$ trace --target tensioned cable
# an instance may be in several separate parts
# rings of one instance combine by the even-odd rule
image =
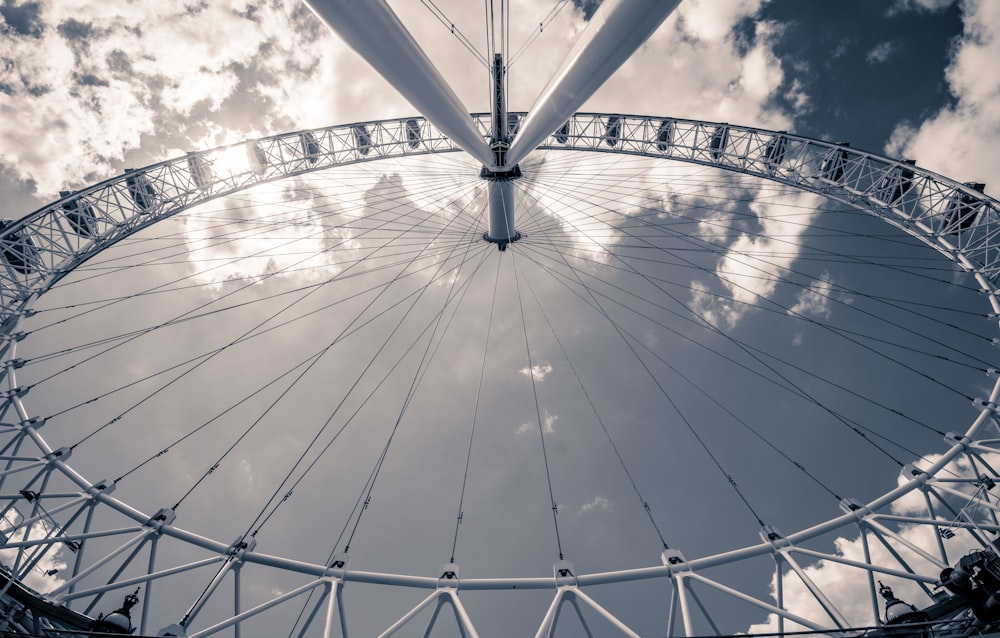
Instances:
[[[521,54],[527,50],[557,16],[568,3],[570,0],[560,0],[539,23],[538,29],[533,31],[532,34],[515,52],[508,63],[509,68],[515,61],[520,58]]]
[[[435,319],[435,327],[425,349],[406,394],[398,415],[369,478],[364,495],[364,505],[358,513],[350,533],[345,541],[344,554],[348,553],[361,521],[371,501],[373,492],[392,443],[414,395],[423,377],[422,370],[431,363],[428,357],[434,342],[434,335],[444,314],[444,306]],[[455,278],[452,282],[452,291],[456,280]]]
[[[273,516],[281,505],[289,499],[292,493],[318,462],[326,453],[367,404],[382,387],[392,374],[405,360],[409,354],[418,344],[426,333],[439,323],[452,299],[448,298],[439,312],[435,314],[415,338],[411,342],[407,348],[397,359],[396,363],[388,370],[344,423],[330,439],[320,450],[287,490],[283,498],[277,503],[260,523],[253,532],[254,537]],[[483,264],[489,252],[484,250],[483,257],[473,270],[472,276],[463,283],[456,291],[456,295],[462,295],[458,303],[460,304],[465,295],[471,288],[472,279]],[[335,551],[341,540],[344,532],[352,519],[357,506],[357,502],[351,513],[340,536],[333,545]],[[329,424],[343,403],[341,401],[324,424],[324,428]],[[275,494],[282,492],[284,481]],[[360,378],[360,376],[349,391],[353,390]],[[291,477],[290,473],[285,480],[286,481]],[[430,340],[433,341],[433,332]],[[468,260],[463,259],[463,264]],[[276,497],[272,495],[272,500],[268,504]]]
[[[702,348],[770,384],[815,405],[819,405],[815,398],[794,388],[786,386],[759,371],[676,330],[652,317],[641,312],[632,306],[598,291],[590,289],[590,293],[604,298],[641,318],[698,347]],[[897,442],[879,433],[848,418],[834,410],[832,414],[837,415],[865,431],[891,444],[916,457],[917,453]],[[574,290],[563,280],[556,279],[563,285],[597,311],[602,312],[580,293]],[[658,307],[685,321],[693,322],[692,318],[681,315],[664,307]],[[895,414],[896,411],[872,399],[866,399],[871,403]],[[638,343],[643,343],[641,338],[622,328],[622,332]],[[906,415],[899,415],[935,432],[938,431]],[[550,276],[556,276],[556,271],[539,264]],[[770,353],[769,357],[787,365],[792,365]],[[661,361],[661,355],[654,353],[644,345],[643,347]],[[835,385],[822,377],[812,374],[816,379]],[[560,273],[559,277],[569,277]],[[833,410],[827,407],[827,411]]]
[[[277,509],[277,504],[265,518],[265,512],[281,492],[296,470],[305,459],[309,451],[327,429],[344,404],[359,384],[393,337],[406,320],[410,312],[420,298],[418,294],[411,307],[406,310],[394,329],[385,338],[382,344],[371,357],[342,398],[287,473],[270,498],[261,509],[257,517],[249,526],[248,533],[253,530],[254,536],[271,517]],[[431,282],[436,281],[443,272],[454,273],[444,304],[434,320],[435,332],[438,324],[452,298],[453,294],[457,294],[455,289],[462,268],[468,261],[473,244],[467,243],[459,267],[444,271],[445,265],[460,245],[455,243],[447,256],[440,263],[437,271],[431,278]],[[292,487],[292,490],[303,479],[314,465],[315,460],[301,475]],[[370,394],[355,411],[355,415],[362,409],[373,394]],[[347,426],[349,420],[337,434],[331,440],[331,444]],[[406,351],[404,355],[409,352],[419,339],[419,336]],[[433,342],[434,334],[432,331],[429,343]],[[421,295],[429,286],[421,288]],[[287,501],[287,495],[281,502]],[[426,333],[426,328],[420,336]],[[400,358],[396,365],[403,360]],[[381,381],[376,388],[381,386]]]
[[[552,511],[552,515],[558,551],[559,559],[564,561],[564,557],[558,523],[558,507],[554,494],[545,441],[543,422],[535,378],[530,346],[528,339],[528,330],[520,288],[517,265],[512,253],[511,263],[518,301],[518,305],[522,322],[522,329],[526,351],[526,357],[528,365],[528,375],[531,385],[534,403],[546,478]]]
[[[193,430],[189,431],[162,450],[158,452],[130,470],[120,478],[127,476],[153,460],[163,455],[179,443],[189,438],[223,416],[283,378],[309,362],[318,353],[313,353],[308,357],[241,399]],[[341,338],[342,340],[354,334],[404,303],[418,292],[411,292],[388,307],[383,311],[358,324],[352,329],[345,332]],[[431,268],[432,264],[413,272],[416,272]],[[429,283],[433,283],[438,280],[432,278]],[[448,275],[452,271],[447,271],[442,277]],[[326,307],[329,307],[336,304],[336,302]]]
[[[233,259],[232,263],[255,257],[264,254],[268,254],[276,248],[300,242],[328,232],[332,229],[340,229],[351,228],[352,221],[348,220],[344,223],[331,226],[322,226],[317,230],[303,237],[294,238],[276,246],[270,246],[250,255],[242,255]],[[284,220],[280,220],[263,229],[259,229],[255,235],[241,235],[237,237],[227,239],[221,244],[244,241],[257,236],[270,236],[272,233],[271,226],[279,226],[294,225],[295,221]],[[219,266],[207,269],[194,274],[186,275],[180,278],[154,287],[143,292],[147,292],[164,287],[192,277],[201,276],[224,266],[225,264]],[[353,209],[339,209],[339,208],[324,214],[325,217],[341,216],[345,213],[349,213]],[[60,321],[33,330],[34,333],[51,325],[55,325],[76,317],[93,311],[93,309],[86,312],[79,313]],[[64,283],[64,285],[78,284],[93,278],[93,276]],[[176,255],[185,255],[190,254],[191,249],[185,249]],[[126,269],[134,267],[134,264],[128,264],[121,269]],[[123,299],[130,299],[139,293],[123,297]],[[285,212],[273,214],[273,216],[278,216],[286,214]],[[329,248],[330,251],[336,250],[339,245]],[[214,249],[218,248],[219,244],[211,246]],[[371,230],[364,227],[359,227],[363,230]],[[257,203],[255,202],[249,207],[252,207]],[[366,204],[362,203],[358,206],[363,206]],[[296,200],[288,200],[289,203]],[[236,230],[234,233],[242,231]]]
[[[806,396],[818,407],[832,416],[901,467],[905,465],[892,454],[866,436],[862,430],[846,421],[835,411],[813,397],[807,392],[771,366],[762,360],[726,331],[721,330],[705,317],[697,312],[689,305],[678,299],[653,281],[649,280],[643,273],[637,270],[621,257],[600,243],[594,244],[602,247],[604,253],[618,261],[636,275],[647,281],[655,288],[665,295],[680,307],[685,308],[692,317],[696,318],[699,325],[707,330],[720,336],[734,345],[739,349]],[[942,386],[952,392],[962,394],[954,389]],[[576,230],[586,237],[586,232]],[[567,224],[572,225],[568,220]]]
[[[96,430],[91,432],[83,439],[79,441],[73,446],[74,448],[89,439],[100,431],[121,420],[123,416],[154,396],[180,379],[218,354],[221,350],[211,354],[207,358],[200,361],[192,367],[175,377],[165,385],[160,386],[153,394],[148,395],[137,403],[134,404],[125,411],[107,422]],[[321,288],[313,288],[297,299],[277,312],[256,325],[240,337],[244,337],[253,332],[283,312],[289,307],[298,303],[303,299]],[[374,254],[383,248],[383,246],[377,246],[370,254]],[[373,300],[378,299],[387,288],[386,286]],[[421,255],[418,253],[411,259],[411,264]],[[328,281],[332,281],[337,275],[336,275]],[[337,274],[343,274],[344,270]],[[234,345],[235,341],[229,344]]]
[[[631,312],[636,313],[643,317],[647,320],[652,322],[690,341],[686,336],[677,333],[664,324],[638,312],[633,306],[624,303],[618,300],[608,297],[608,299],[618,304],[621,304],[623,308]],[[936,433],[939,431],[937,429],[922,423],[911,417],[906,416],[899,413],[898,411],[883,405],[875,400],[868,399],[869,402],[873,403],[873,404],[893,413],[908,419]],[[656,304],[652,304],[661,309],[671,313],[686,321],[691,321],[691,319],[682,315],[677,314],[676,312],[662,306]],[[794,365],[784,361],[772,354],[769,354],[768,356],[782,362],[793,367],[796,367]],[[826,382],[830,383],[836,387],[837,384],[835,384],[812,373],[811,374],[815,377]],[[893,444],[898,446],[907,451],[910,452],[906,447],[896,442],[890,440]],[[815,404],[815,400],[810,397],[804,396],[802,398],[806,398]],[[759,373],[755,371],[750,368],[745,368],[749,371],[759,375]],[[695,341],[691,342],[702,347],[706,346]],[[761,377],[763,378],[773,382],[773,380],[771,380],[766,377]],[[647,303],[651,303],[644,299],[642,300]],[[721,356],[726,356],[719,353],[715,353]],[[743,367],[743,364],[736,363],[740,365]],[[869,431],[871,431],[867,428],[863,428]],[[709,349],[709,350],[714,352],[713,350]],[[787,390],[789,388],[783,388]],[[872,433],[881,436],[876,433]],[[732,362],[737,363],[735,361]]]
[[[446,15],[434,4],[433,0],[421,0],[421,3],[443,24],[476,59],[489,69],[489,64],[466,37]]]
[[[642,506],[664,549],[668,549],[669,547],[652,513],[652,509],[641,493],[637,483],[612,437],[604,420],[597,409],[578,372],[542,305],[531,283],[530,279],[526,278],[525,282],[538,309],[554,339],[561,353],[594,415],[606,437],[616,457]]]
[[[737,495],[760,525],[764,526],[763,521],[749,501],[731,474],[721,463],[670,394],[634,348],[615,321],[611,321],[611,325],[649,378],[659,390],[661,394],[681,421],[691,433],[718,470],[726,479]],[[591,290],[583,284],[575,270],[568,263],[563,254],[563,260],[577,278],[580,284],[589,295]],[[595,304],[599,303],[592,297]]]
[[[335,338],[316,355],[313,359],[279,395],[268,406],[221,455],[215,465],[202,474],[179,500],[173,509],[177,509],[182,502],[202,483],[237,446],[264,418],[319,361],[339,341]],[[419,257],[418,253],[401,272],[396,274],[387,284],[341,332],[341,335],[352,326],[370,308],[375,304],[409,266],[415,263]],[[400,325],[420,298],[419,294],[400,319]],[[376,352],[376,357],[388,343],[388,338]],[[448,225],[454,222],[455,217]]]
[[[888,359],[913,373],[923,377],[958,395],[971,401],[972,398],[934,377],[922,371],[918,370],[867,345],[859,342],[855,339],[844,334],[842,330],[834,330],[831,326],[809,319],[802,318],[805,320],[811,321],[812,323],[825,329],[830,330],[836,334],[841,334],[842,337],[855,344],[861,347]],[[731,284],[751,294],[753,298],[758,294],[751,291],[736,281],[728,280]],[[775,305],[791,313],[791,309],[783,306],[773,299],[766,299],[770,303]],[[677,258],[689,263],[696,268],[702,268],[694,264],[682,256],[677,255]],[[642,273],[642,277],[658,288],[660,287]],[[646,240],[641,240],[646,242],[650,247],[660,249]],[[934,340],[924,335],[919,335],[933,342]],[[624,258],[619,255],[618,259],[624,263]],[[883,320],[892,325],[899,326],[887,320]],[[596,207],[602,207],[598,204],[592,204]],[[989,363],[980,361],[985,366]],[[586,234],[584,231],[577,231]],[[945,345],[938,342],[936,342],[940,345]],[[639,272],[632,269],[635,273]]]
[[[585,177],[579,177],[577,182],[566,178],[560,178],[558,184],[562,186],[564,192],[569,190],[566,183],[575,188],[589,187],[593,189],[592,199],[615,204],[619,202],[613,195],[609,195],[610,187],[608,183],[600,181],[608,176],[606,172]],[[685,221],[673,222],[666,220],[658,220],[658,227],[667,228],[673,225],[702,224],[716,227],[723,230],[744,233],[754,236],[760,235],[742,227],[725,225],[720,220],[675,215]],[[866,261],[857,256],[856,260],[864,264],[878,265],[884,268],[900,271],[910,275],[928,278],[936,282],[945,283],[978,293],[978,288],[969,287],[949,280],[938,279],[900,268],[874,262]],[[692,210],[712,210],[732,215],[733,211],[722,208],[711,207],[706,204],[697,206],[688,206]],[[604,211],[618,219],[633,219],[637,216],[627,216],[618,211],[608,208]],[[790,221],[784,224],[814,228],[824,228],[814,224],[808,226],[800,222]],[[758,221],[756,215],[742,214],[740,216],[745,218],[752,222]],[[897,235],[894,242],[891,238],[879,240],[905,244],[905,240],[900,240]],[[595,216],[595,222],[606,226],[609,222]],[[954,267],[932,269],[953,273]],[[634,192],[630,190],[626,192],[631,200],[635,198]],[[859,216],[867,216],[867,213],[848,211]],[[788,190],[779,191],[775,190],[774,195],[780,196]],[[767,238],[774,237],[780,240],[780,235],[767,234]],[[812,250],[819,252],[828,252],[813,246]],[[875,239],[879,238],[865,233],[864,237]],[[743,201],[751,202],[760,200],[751,198]],[[648,162],[646,172],[652,169]],[[846,255],[834,255],[838,257],[850,257]],[[532,183],[539,180],[539,177],[535,177]],[[663,211],[672,214],[672,211]],[[649,159],[647,158],[634,158],[638,159]],[[614,185],[621,182],[613,182]],[[788,207],[788,203],[782,205]]]
[[[220,296],[214,297],[198,306],[157,325],[149,328],[149,332],[163,325],[167,325],[172,322],[238,293],[261,282],[283,273],[285,269],[307,262],[315,256],[310,256],[289,264],[284,269],[279,269],[264,275]],[[352,237],[345,238],[322,252],[327,253],[337,248],[349,245],[352,241],[356,241],[370,232],[374,232],[399,219],[409,215],[404,209],[403,213],[398,213],[395,218],[381,222],[376,226]],[[119,343],[88,358],[37,382],[41,383],[70,370],[130,341],[142,335],[137,336]],[[189,275],[167,283],[173,283],[187,279]],[[423,220],[419,219],[411,225],[423,224]],[[428,217],[434,213],[428,213]]]
[[[489,344],[492,331],[494,313],[496,301],[496,293],[491,298],[490,309],[487,317],[486,332],[484,340],[482,359],[475,400],[472,423],[470,430],[468,447],[458,505],[455,528],[449,562],[454,563],[459,530],[463,517],[463,511],[464,499],[467,485],[473,447],[474,437],[478,420],[480,403],[486,366]],[[494,292],[498,289],[502,261],[498,258],[493,287]]]

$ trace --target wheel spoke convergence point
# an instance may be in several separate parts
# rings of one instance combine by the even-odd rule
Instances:
[[[224,563],[236,574],[243,565],[259,565],[313,577],[317,580],[251,609],[237,611],[229,621],[198,629],[188,626],[189,635],[212,635],[313,590],[323,592],[313,611],[330,631],[343,629],[342,585],[353,582],[434,590],[413,613],[433,604],[451,609],[467,636],[476,632],[456,592],[464,590],[550,589],[556,592],[538,635],[551,631],[567,603],[582,620],[581,602],[630,636],[630,629],[579,589],[593,585],[649,579],[671,579],[673,594],[667,606],[670,627],[691,635],[698,610],[714,625],[692,586],[696,585],[733,597],[785,620],[818,630],[843,627],[843,616],[798,565],[796,556],[838,562],[868,571],[872,604],[877,618],[876,575],[905,578],[929,587],[938,578],[914,573],[901,558],[899,566],[869,565],[803,547],[804,542],[845,526],[858,526],[866,539],[901,546],[943,569],[950,567],[945,552],[913,547],[893,530],[901,524],[929,526],[942,536],[965,529],[987,546],[986,533],[1000,531],[992,501],[981,487],[999,477],[984,457],[998,452],[995,441],[983,440],[980,432],[995,422],[1000,384],[978,403],[978,416],[964,434],[948,435],[948,450],[932,466],[907,468],[911,480],[869,503],[842,502],[843,513],[822,524],[786,536],[766,529],[760,544],[720,554],[687,560],[676,550],[666,550],[656,566],[577,576],[569,563],[557,565],[552,577],[458,579],[457,566],[447,566],[437,578],[349,569],[345,560],[332,566],[304,563],[258,552],[251,544],[223,543],[185,531],[168,508],[152,514],[138,511],[113,497],[113,483],[91,481],[72,470],[69,449],[50,449],[39,430],[45,424],[28,412],[17,379],[20,319],[31,314],[34,301],[74,268],[106,248],[157,221],[209,200],[295,175],[384,158],[461,150],[423,118],[413,117],[301,131],[188,155],[136,170],[66,196],[0,230],[0,281],[2,285],[4,391],[1,412],[5,437],[0,482],[5,495],[18,480],[44,485],[51,474],[62,474],[79,488],[74,494],[19,493],[32,507],[5,536],[5,547],[19,553],[2,588],[4,596],[27,601],[36,599],[16,581],[36,565],[44,549],[55,544],[77,546],[91,539],[125,538],[109,553],[78,558],[67,583],[28,611],[70,629],[87,617],[55,606],[75,600],[92,600],[90,610],[103,594],[142,584],[149,596],[159,581],[206,565]],[[959,183],[904,162],[796,135],[718,123],[658,117],[578,113],[542,142],[540,149],[602,152],[668,159],[721,168],[774,181],[819,194],[880,218],[926,243],[974,275],[996,314],[1000,314],[995,281],[1000,273],[998,202],[982,193],[982,185]],[[703,574],[709,568],[767,555],[774,557],[779,574],[786,569],[798,575],[827,614],[826,621],[802,618],[784,609],[780,587],[774,602],[751,597]],[[132,522],[114,529],[90,529],[38,539],[16,533],[33,523],[61,513],[66,529],[98,505],[111,507]],[[200,547],[216,557],[168,567],[156,566],[156,544],[163,535]],[[87,575],[105,565],[136,562],[142,548],[149,552],[146,574],[95,587],[81,584]],[[960,487],[977,490],[970,502],[990,513],[993,522],[935,513],[942,508],[941,494],[969,497]],[[898,516],[887,513],[888,506],[912,491],[922,493],[928,504],[925,516]],[[941,473],[948,463],[965,457],[982,475],[960,480]],[[488,114],[471,116],[484,141],[492,129]],[[235,152],[245,156],[245,166],[222,170],[222,158]],[[413,616],[403,616],[385,635],[390,635]]]

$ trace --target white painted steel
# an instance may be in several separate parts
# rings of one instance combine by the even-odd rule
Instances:
[[[487,166],[493,166],[492,154],[473,125],[467,109],[406,28],[384,0],[304,0],[307,4],[324,23],[348,44],[422,114],[461,148]]]
[[[0,405],[17,416],[17,443],[7,455],[2,477],[9,481],[28,469],[60,473],[79,487],[79,493],[62,492],[75,503],[107,506],[140,524],[137,528],[92,531],[89,521],[79,539],[133,532],[137,535],[109,553],[86,561],[78,553],[72,580],[55,592],[54,599],[77,599],[109,589],[95,588],[74,592],[75,585],[87,575],[149,539],[152,549],[147,574],[116,583],[154,582],[186,570],[194,563],[155,569],[156,542],[162,535],[214,553],[211,563],[231,554],[232,545],[196,535],[169,521],[159,522],[114,497],[106,482],[92,482],[72,469],[66,452],[52,449],[42,436],[40,423],[30,418],[17,379],[17,335],[21,321],[39,295],[86,259],[146,226],[196,204],[282,177],[385,157],[456,151],[457,147],[430,124],[419,118],[363,123],[370,137],[368,146],[357,143],[357,124],[309,131],[316,148],[302,148],[303,131],[254,142],[268,163],[231,174],[214,173],[215,149],[146,167],[69,195],[20,220],[0,234],[0,247],[10,247],[13,233],[29,237],[38,249],[38,268],[21,273],[5,262],[0,272],[3,281],[2,370],[7,386]],[[995,314],[1000,312],[994,281],[1000,273],[998,202],[955,181],[888,158],[790,134],[707,122],[609,114],[578,114],[570,118],[565,136],[550,135],[540,148],[609,152],[679,160],[754,175],[825,195],[898,226],[974,273]],[[949,435],[946,450],[937,461],[870,503],[783,538],[780,547],[768,542],[689,560],[683,563],[578,575],[577,587],[651,579],[674,579],[671,615],[678,602],[685,626],[692,627],[690,603],[701,604],[684,581],[693,579],[740,598],[742,593],[702,576],[705,570],[761,556],[781,557],[800,574],[790,552],[821,559],[827,555],[798,546],[832,531],[859,524],[942,565],[938,558],[904,540],[881,522],[947,524],[945,518],[893,517],[883,511],[910,492],[930,486],[967,496],[950,485],[968,485],[970,481],[938,475],[951,460],[972,453],[994,453],[996,441],[979,435],[994,420],[1000,398],[1000,383],[994,383],[988,397],[977,403],[978,416],[963,435]],[[247,550],[238,557],[242,565],[268,566],[318,579],[342,574],[327,566]],[[432,590],[439,586],[439,578],[349,569],[342,572],[343,581]],[[457,590],[556,589],[555,577],[487,578],[462,579]],[[67,203],[87,201],[93,207],[95,232],[90,236],[74,235],[67,223]],[[142,175],[158,194],[150,206],[137,209],[126,195],[129,176]],[[909,188],[897,196],[886,190],[886,179],[904,169],[914,171]],[[844,173],[835,180],[823,175],[822,162],[833,152],[843,159]],[[968,220],[953,219],[951,203],[959,196],[970,199],[975,215]],[[286,594],[223,623],[228,628],[288,599]],[[489,135],[489,122],[484,116],[474,116],[482,140]],[[611,145],[605,131],[612,117],[620,127]],[[783,158],[775,163],[772,143],[780,138]],[[900,570],[881,567],[867,569],[871,572],[900,576]],[[414,122],[423,133],[415,145],[408,132]],[[723,125],[727,143],[712,145]],[[36,457],[20,448],[27,441],[39,451]],[[742,599],[773,612],[767,603],[747,597]],[[800,618],[782,609],[778,616],[800,622]],[[199,631],[199,635],[222,629],[218,626]],[[661,138],[668,122],[671,139]],[[316,586],[315,582],[296,590],[300,593]],[[959,525],[976,528],[974,520]],[[927,583],[928,575],[913,578]],[[863,569],[861,564],[839,561]]]
[[[681,0],[605,0],[594,14],[562,65],[531,107],[518,135],[513,141],[507,155],[507,166],[514,166],[568,120],[605,81],[639,48],[677,6]]]
[[[489,227],[488,235],[491,241],[503,242],[514,241],[517,235],[515,224],[515,192],[513,180],[508,179],[492,180],[488,183]]]

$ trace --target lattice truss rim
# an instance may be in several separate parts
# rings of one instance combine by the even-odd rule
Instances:
[[[637,635],[580,588],[630,580],[669,578],[673,583],[669,625],[679,616],[689,634],[693,606],[702,607],[690,585],[694,582],[815,630],[846,626],[844,618],[819,590],[812,592],[829,617],[829,624],[818,623],[783,610],[780,602],[755,599],[701,573],[708,568],[769,554],[795,572],[813,589],[794,556],[837,562],[866,570],[877,620],[876,573],[918,581],[925,590],[938,578],[916,575],[902,559],[898,568],[868,565],[804,547],[805,541],[852,523],[882,542],[906,543],[890,526],[929,525],[939,532],[945,519],[933,513],[929,495],[968,494],[936,474],[960,455],[1000,480],[982,456],[1000,452],[1000,440],[978,440],[980,431],[997,421],[1000,381],[995,382],[990,395],[977,403],[978,415],[966,433],[947,436],[948,450],[930,467],[908,469],[913,479],[867,504],[844,500],[841,516],[787,536],[765,528],[761,544],[687,561],[677,550],[664,551],[659,565],[604,573],[575,574],[568,563],[555,565],[552,577],[458,579],[458,566],[446,565],[440,578],[358,571],[336,561],[331,567],[294,561],[254,551],[253,543],[222,544],[177,527],[169,508],[150,515],[115,499],[109,482],[92,483],[67,464],[68,450],[52,450],[37,431],[42,424],[28,413],[20,398],[26,390],[17,386],[19,326],[37,298],[88,258],[143,228],[190,207],[260,184],[319,170],[379,159],[461,150],[422,117],[408,117],[297,131],[199,152],[133,170],[70,194],[14,222],[5,222],[0,234],[0,351],[7,388],[2,395],[3,428],[13,432],[19,444],[5,448],[3,477],[21,471],[62,472],[81,488],[57,508],[82,512],[101,502],[133,519],[135,526],[92,534],[129,536],[129,541],[98,563],[112,562],[166,535],[206,549],[217,557],[166,569],[149,569],[146,576],[74,592],[73,581],[48,595],[50,602],[61,603],[145,584],[209,564],[271,566],[317,579],[220,624],[187,634],[193,637],[215,633],[318,587],[327,608],[327,630],[340,607],[340,631],[345,632],[341,594],[344,582],[359,582],[434,590],[385,634],[393,633],[423,608],[451,606],[463,633],[477,635],[457,593],[462,590],[555,589],[555,596],[538,632],[551,631],[565,603],[571,603],[580,619],[579,603],[603,616],[626,635]],[[878,217],[926,243],[974,275],[996,315],[1000,313],[996,280],[1000,273],[1000,202],[982,193],[982,185],[963,184],[906,162],[794,134],[714,122],[621,114],[577,113],[539,146],[539,150],[570,150],[615,153],[676,160],[730,170],[808,190]],[[925,517],[888,515],[883,508],[914,489],[924,491],[931,515]],[[220,175],[213,169],[221,153],[245,146],[249,169]],[[990,513],[993,525],[969,520],[952,524],[975,533],[1000,532],[999,508],[984,495],[977,503]],[[472,114],[485,140],[490,134],[489,114]],[[19,458],[20,442],[31,440],[43,453]],[[942,545],[939,557],[919,550],[932,564],[948,567]],[[510,113],[510,125],[514,133],[525,113]],[[80,544],[92,532],[86,531],[62,540]],[[979,495],[984,476],[959,481],[975,486]],[[6,546],[29,549],[41,543],[27,541]]]

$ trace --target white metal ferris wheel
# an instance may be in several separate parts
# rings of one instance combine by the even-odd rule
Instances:
[[[995,499],[998,385],[990,365],[997,301],[999,205],[977,185],[959,183],[904,162],[793,134],[665,117],[574,111],[663,20],[675,2],[609,2],[531,112],[505,112],[502,57],[495,62],[493,112],[470,116],[383,3],[312,3],[315,9],[424,115],[293,132],[145,166],[65,196],[2,230],[3,376],[0,470],[3,631],[17,634],[274,635],[726,635],[747,629],[883,635],[935,621],[939,635],[977,632],[1000,620],[999,502]]]

